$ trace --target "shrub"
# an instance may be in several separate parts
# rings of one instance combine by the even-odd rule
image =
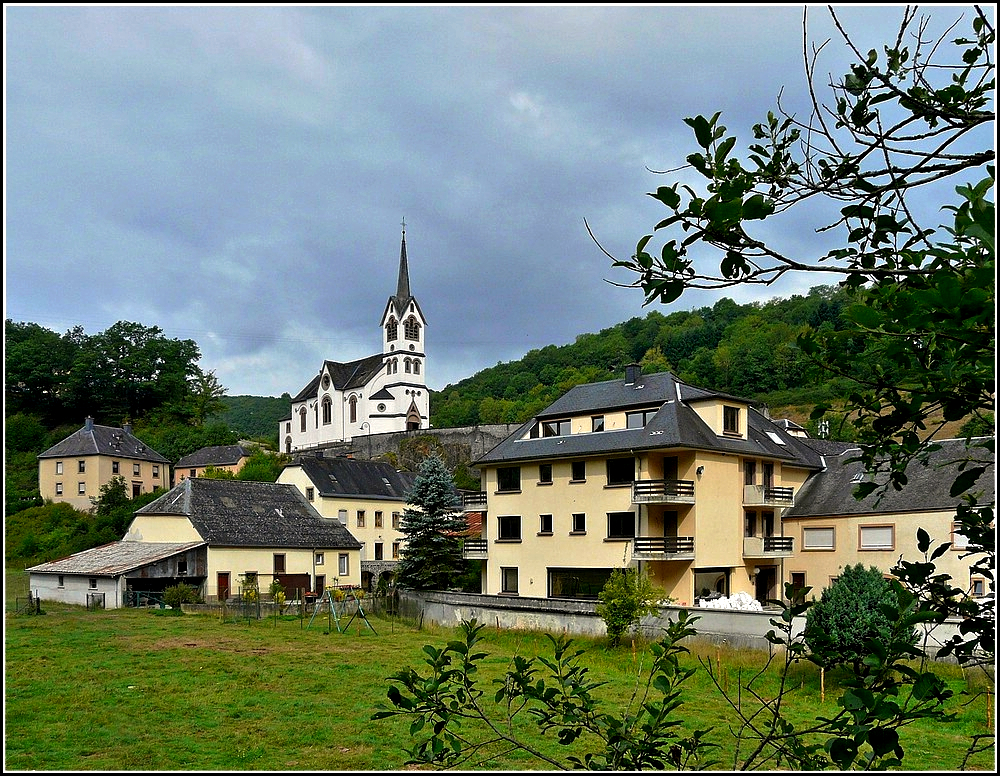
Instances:
[[[617,645],[625,633],[639,623],[643,616],[656,614],[662,596],[646,575],[633,568],[614,569],[608,581],[598,595],[599,602],[596,607],[596,612],[605,621],[610,644]]]
[[[164,602],[173,609],[180,610],[183,603],[199,603],[201,600],[198,591],[194,586],[181,583],[175,586],[169,587],[164,590]]]

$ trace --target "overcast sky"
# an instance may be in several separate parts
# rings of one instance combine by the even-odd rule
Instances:
[[[676,167],[696,148],[684,117],[723,111],[722,122],[748,141],[748,127],[764,118],[782,87],[784,104],[805,111],[806,84],[802,64],[802,6],[106,6],[7,6],[5,10],[5,317],[64,332],[77,324],[93,335],[122,320],[160,327],[167,337],[197,341],[203,370],[213,371],[232,396],[297,394],[326,360],[347,361],[380,352],[379,317],[395,287],[404,217],[411,287],[427,318],[427,381],[434,391],[548,344],[560,345],[648,312],[640,291],[617,288],[607,281],[628,282],[587,234],[585,219],[608,252],[626,259],[666,211],[645,194],[667,181],[649,170]],[[895,34],[901,6],[837,8],[864,51]],[[709,305],[724,295],[745,302],[802,293],[826,280],[813,276],[771,288],[685,295],[663,313]],[[806,258],[825,252],[819,237],[792,224],[781,236]],[[809,9],[811,40],[833,34],[824,6]],[[842,75],[845,49],[835,40],[821,66],[824,73]],[[962,6],[931,11],[954,21]]]

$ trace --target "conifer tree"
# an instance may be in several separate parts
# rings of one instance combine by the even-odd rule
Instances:
[[[406,538],[397,572],[397,584],[416,589],[442,589],[452,586],[466,568],[462,557],[459,535],[466,527],[460,501],[449,473],[442,459],[435,455],[423,460],[407,500],[407,505],[402,517],[401,530]]]

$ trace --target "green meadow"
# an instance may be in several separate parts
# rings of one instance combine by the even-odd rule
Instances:
[[[406,770],[409,719],[370,720],[386,697],[388,675],[407,666],[423,672],[423,645],[443,646],[456,632],[373,615],[331,628],[329,619],[291,616],[247,620],[210,614],[174,614],[167,610],[88,611],[79,607],[45,603],[39,615],[18,614],[8,596],[5,620],[5,771],[158,770],[239,771]],[[950,664],[937,666],[957,693],[951,709],[958,717],[952,724],[915,724],[905,729],[906,770],[942,771],[959,769],[971,736],[985,734],[995,722],[983,682]],[[732,770],[735,745],[731,728],[732,712],[699,661],[713,662],[731,696],[766,664],[765,652],[734,651],[692,644],[690,662],[699,669],[685,687],[684,704],[678,712],[686,730],[711,728],[710,739],[719,744],[717,770]],[[580,638],[573,643],[587,649],[584,661],[592,678],[607,682],[598,692],[612,709],[626,704],[648,654],[643,643],[609,649],[603,641]],[[798,722],[836,713],[837,678],[827,674],[821,687],[819,671],[811,665],[793,666],[786,706],[789,716]],[[549,641],[540,633],[487,630],[484,681],[504,673],[513,655],[550,655]],[[552,767],[515,752],[497,752],[493,759],[468,763],[467,770],[548,770]],[[541,739],[528,719],[519,720],[514,728],[563,760],[569,753],[554,740]],[[754,687],[764,694],[777,691],[777,672],[769,668]],[[973,758],[967,768],[993,771],[993,750]],[[572,753],[587,751],[578,744]]]

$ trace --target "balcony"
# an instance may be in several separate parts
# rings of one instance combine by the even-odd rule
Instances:
[[[687,480],[661,480],[638,480],[633,483],[632,496],[632,502],[638,504],[644,503],[669,504],[695,504],[694,487],[694,482]]]
[[[642,560],[694,560],[694,537],[638,537],[633,538],[633,559]]]
[[[787,536],[768,536],[766,537],[744,537],[743,556],[747,558],[778,558],[791,557],[793,549],[793,537]]]
[[[782,487],[755,485],[744,485],[744,506],[769,506],[779,508],[785,508],[794,506],[794,495],[792,487]]]
[[[463,510],[467,512],[472,511],[485,511],[487,506],[487,492],[466,492],[462,494]]]
[[[484,539],[465,539],[463,545],[463,558],[471,560],[485,560],[488,556],[488,540]]]

